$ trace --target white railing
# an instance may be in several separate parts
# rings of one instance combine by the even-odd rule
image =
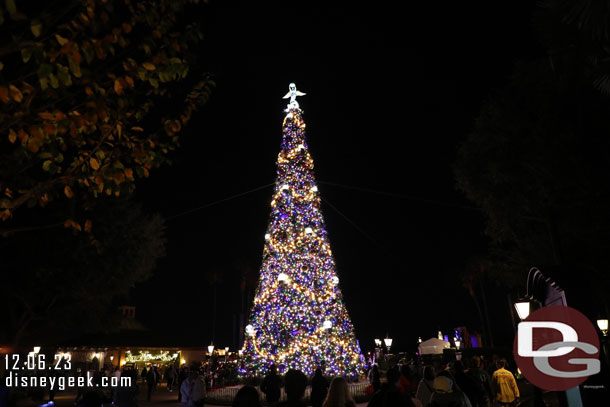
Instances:
[[[206,399],[209,401],[213,401],[232,402],[239,390],[243,386],[240,385],[236,386],[230,386],[213,389],[208,391]],[[370,384],[366,382],[361,382],[357,383],[351,383],[347,385],[353,398],[360,398],[366,396],[365,390]],[[305,399],[309,399],[311,391],[311,387],[307,386],[304,397]],[[261,401],[265,399],[265,395],[261,391],[259,387],[256,387],[261,397]],[[285,400],[286,396],[283,388],[282,387],[280,400]]]

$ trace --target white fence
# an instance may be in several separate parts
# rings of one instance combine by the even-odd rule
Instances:
[[[206,401],[211,402],[215,402],[213,401],[228,403],[232,402],[241,386],[229,386],[210,390],[207,393]],[[366,382],[362,382],[358,383],[351,383],[347,385],[353,398],[360,398],[366,396],[365,390],[370,384]],[[307,385],[304,398],[309,399],[311,391],[311,387]],[[259,387],[256,387],[261,397],[261,401],[265,399],[265,395],[261,391]],[[281,390],[281,396],[280,400],[285,400],[286,396],[283,387]]]

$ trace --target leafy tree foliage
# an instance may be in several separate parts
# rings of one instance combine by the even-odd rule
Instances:
[[[93,202],[88,215],[94,225],[95,234],[100,243],[97,247],[91,244],[86,234],[61,227],[55,227],[28,233],[18,233],[7,239],[0,239],[0,250],[3,254],[0,265],[3,271],[3,281],[0,285],[0,303],[3,310],[1,323],[0,342],[16,344],[35,341],[51,344],[70,335],[107,330],[117,326],[112,311],[116,309],[117,299],[125,298],[134,284],[147,279],[154,269],[157,259],[164,255],[163,222],[159,215],[148,215],[129,199],[103,197]],[[54,217],[60,221],[67,209],[54,206],[40,211],[45,218]]]
[[[138,177],[148,177],[150,169],[167,161],[167,155],[179,145],[179,133],[196,109],[208,99],[213,82],[208,75],[191,75],[192,66],[197,66],[197,45],[203,37],[201,23],[202,7],[197,0],[63,0],[51,2],[34,2],[22,10],[18,9],[14,0],[6,0],[0,8],[0,62],[0,219],[8,220],[23,206],[44,206],[54,199],[94,198],[101,195],[118,196],[131,192]],[[73,221],[66,226],[84,228]]]
[[[518,63],[509,85],[493,95],[483,108],[474,129],[460,149],[455,171],[458,187],[483,210],[487,218],[486,232],[493,240],[490,270],[505,283],[524,284],[528,267],[537,266],[544,270],[557,270],[557,279],[564,287],[578,285],[594,299],[606,298],[605,292],[610,288],[608,248],[610,244],[610,130],[608,115],[610,100],[600,89],[600,60],[592,61],[600,49],[584,45],[607,41],[607,33],[602,38],[588,35],[592,32],[566,14],[562,14],[561,1],[548,1],[538,16],[548,53],[530,61]]]

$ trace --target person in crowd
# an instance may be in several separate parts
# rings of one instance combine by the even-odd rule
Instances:
[[[323,402],[326,397],[328,390],[328,380],[324,377],[321,369],[317,368],[312,379],[311,386],[311,402],[313,407],[321,407]]]
[[[425,366],[423,372],[423,377],[419,382],[416,394],[416,398],[421,402],[423,407],[427,407],[429,405],[431,396],[434,392],[434,378],[435,380],[434,367],[432,366]]]
[[[142,371],[141,372],[140,376],[143,382],[146,382],[148,374],[148,371],[146,367],[143,367]]]
[[[262,382],[260,387],[262,392],[265,393],[266,400],[269,405],[273,406],[279,401],[281,393],[281,381],[279,376],[277,373],[277,367],[273,363],[270,367],[269,372],[265,377]]]
[[[380,390],[381,386],[381,377],[378,365],[374,364],[369,374],[369,380],[373,387],[373,391],[376,392]]]
[[[172,363],[165,371],[165,377],[167,384],[167,388],[169,392],[173,392],[173,387],[177,374],[176,370],[173,364]]]
[[[181,399],[184,407],[203,407],[204,401],[204,390],[202,386],[202,382],[199,376],[199,372],[195,369],[191,369],[189,373],[188,378],[181,384],[180,391],[182,395]]]
[[[402,393],[410,396],[410,394],[413,388],[413,380],[411,372],[409,367],[407,364],[403,364],[400,368],[400,374],[399,388]]]
[[[349,391],[348,385],[346,380],[342,377],[335,377],[332,381],[325,400],[324,401],[322,407],[357,407]]]
[[[261,407],[261,402],[258,391],[254,387],[249,385],[245,385],[238,391],[233,401],[232,407]]]
[[[181,389],[182,384],[188,377],[188,370],[186,366],[182,366],[178,375],[178,400],[180,403],[182,397],[180,389]]]
[[[464,392],[471,404],[473,400],[477,399],[479,395],[477,386],[475,382],[471,377],[466,374],[465,368],[463,362],[458,360],[454,362],[454,370],[455,384]]]
[[[278,404],[279,407],[304,407],[307,405],[303,399],[304,394],[307,386],[307,377],[302,371],[291,369],[285,374],[285,387],[284,385],[287,400]]]
[[[154,368],[152,367],[148,369],[146,377],[147,391],[147,401],[151,401],[152,393],[156,390],[157,382],[157,376]]]
[[[506,369],[506,359],[499,359],[496,363],[497,370],[493,373],[492,380],[492,386],[495,400],[502,406],[514,406],[518,401],[520,394],[516,381],[512,373]]]
[[[455,388],[452,380],[446,375],[438,375],[434,380],[434,391],[430,399],[429,407],[472,407],[468,399],[463,392],[460,391]]]
[[[386,376],[387,382],[383,385],[379,391],[374,394],[367,407],[416,407],[410,396],[403,394],[399,389],[400,373],[396,367],[388,369]]]
[[[491,387],[491,379],[486,370],[482,368],[481,359],[477,356],[473,356],[470,362],[470,367],[467,373],[469,377],[473,380],[477,389],[475,398],[471,400],[473,407],[489,407],[491,399],[493,398]]]
[[[9,373],[6,370],[2,376],[0,383],[0,407],[8,407],[9,403],[9,388],[6,384],[6,377],[7,379]]]
[[[115,407],[137,407],[137,397],[138,393],[137,378],[138,375],[136,370],[125,370],[121,373],[121,377],[127,377],[131,378],[131,386],[122,386],[122,384],[119,380],[119,386],[114,389],[113,394],[113,400]]]
[[[155,390],[157,389],[161,381],[162,377],[161,373],[157,365],[154,366],[155,378],[156,381],[155,386]]]
[[[197,369],[200,381],[201,381],[201,385],[203,397],[205,399],[207,392],[207,387],[205,373],[206,372],[202,369],[204,368],[200,368],[198,369]]]

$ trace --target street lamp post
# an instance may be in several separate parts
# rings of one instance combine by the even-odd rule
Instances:
[[[389,338],[386,334],[386,339],[385,337],[384,341],[387,351],[387,353],[390,354],[391,347],[392,345],[393,339]]]
[[[521,320],[522,320],[526,319],[529,315],[531,311],[530,305],[530,301],[527,299],[523,298],[515,302],[514,306],[520,319]]]
[[[599,319],[596,321],[599,328],[603,335],[603,336],[607,336],[608,334],[608,319]]]
[[[380,357],[380,355],[382,343],[381,339],[376,338],[375,340],[374,338],[375,348],[375,358],[373,359],[379,359]]]
[[[526,286],[526,293],[525,298],[518,301],[514,304],[521,320],[526,319],[530,315],[532,302],[536,302],[543,307],[555,305],[567,306],[567,303],[564,290],[558,286],[556,282],[544,276],[538,268],[532,267],[529,271]],[[582,406],[582,401],[579,386],[565,391],[567,406],[572,407]],[[541,390],[536,387],[536,405],[545,405],[541,395]]]

